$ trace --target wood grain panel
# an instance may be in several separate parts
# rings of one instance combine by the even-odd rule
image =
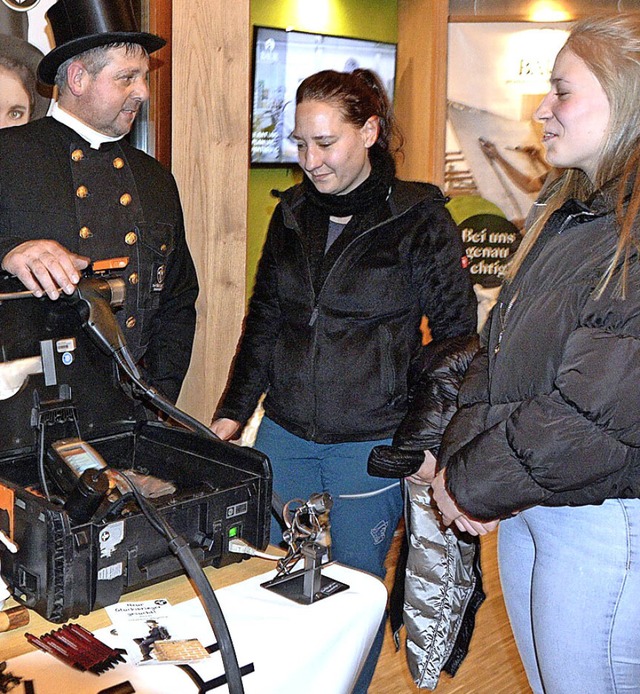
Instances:
[[[230,3],[219,0],[173,0],[172,168],[177,179],[184,208],[188,241],[197,267],[201,290],[197,306],[198,318],[196,338],[191,365],[179,402],[183,409],[207,423],[226,382],[227,373],[237,344],[245,305],[245,270],[247,215],[250,53],[249,0],[236,0]]]
[[[149,0],[148,13],[149,31],[162,37],[167,41],[167,45],[151,57],[150,87],[151,95],[149,111],[150,124],[153,131],[154,145],[154,157],[167,167],[171,168],[171,85],[172,77],[171,73],[172,61],[172,0]]]
[[[398,170],[401,178],[432,182],[442,186],[444,182],[444,163],[446,120],[447,27],[448,0],[398,0],[398,45],[395,110],[401,128],[405,136],[404,161],[399,161]]]

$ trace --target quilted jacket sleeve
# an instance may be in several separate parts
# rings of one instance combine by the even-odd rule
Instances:
[[[419,288],[419,299],[422,312],[429,319],[429,330],[435,343],[458,336],[474,333],[477,328],[477,303],[469,270],[464,265],[465,252],[459,231],[445,206],[446,199],[436,187],[429,185],[433,198],[422,206],[423,218],[422,226],[424,233],[416,236],[416,241],[411,250],[412,286]]]
[[[460,506],[472,516],[481,519],[505,517],[524,508],[544,502],[549,505],[600,503],[607,498],[639,495],[640,400],[640,298],[636,283],[625,301],[606,296],[599,300],[589,300],[581,313],[579,325],[566,341],[552,392],[525,400],[502,422],[462,443],[447,459],[447,486]]]
[[[455,412],[458,390],[468,366],[478,347],[478,336],[473,334],[430,343],[424,347],[414,370],[416,374],[412,384],[408,411],[396,432],[392,446],[377,446],[372,450],[369,460],[369,474],[382,477],[405,477],[418,470],[423,460],[425,450],[429,450],[437,457],[443,432]]]
[[[439,453],[439,467],[455,452],[484,430],[486,418],[489,409],[488,398],[488,358],[485,346],[481,347],[470,364],[458,395],[458,409],[452,418],[444,433]]]

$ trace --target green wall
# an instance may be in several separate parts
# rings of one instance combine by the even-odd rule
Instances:
[[[251,0],[251,24],[283,28],[290,27],[296,30],[347,36],[389,42],[397,42],[397,0]],[[249,176],[248,206],[247,273],[247,291],[250,295],[269,220],[277,202],[269,193],[273,188],[283,190],[298,182],[302,175],[298,168],[251,168]]]

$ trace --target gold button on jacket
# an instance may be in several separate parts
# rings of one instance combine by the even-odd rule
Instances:
[[[79,198],[83,199],[87,197],[88,197],[89,193],[88,189],[86,186],[82,185],[77,188],[76,192],[76,196]]]
[[[84,152],[80,149],[76,149],[71,153],[71,157],[74,162],[76,162],[81,161],[84,157]]]
[[[120,204],[123,206],[127,206],[131,203],[132,199],[132,196],[128,193],[124,193],[120,198]]]
[[[137,241],[137,235],[136,233],[132,231],[133,232],[128,232],[125,237],[125,243],[128,245],[134,245]]]

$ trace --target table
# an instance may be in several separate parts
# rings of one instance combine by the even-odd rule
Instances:
[[[263,588],[259,585],[273,576],[274,572],[263,573],[274,564],[255,558],[217,570],[209,568],[204,570],[214,588],[230,631],[240,667],[253,663],[255,671],[242,677],[246,694],[285,694],[297,692],[308,694],[347,694],[351,689],[372,642],[385,609],[387,593],[383,583],[374,576],[336,564],[323,567],[322,574],[350,585],[349,589],[310,605],[300,605]],[[24,637],[25,630],[38,636],[57,627],[31,612],[33,618],[27,627],[0,635],[0,654],[3,660],[10,658],[8,670],[21,677],[34,680],[36,694],[58,694],[65,691],[93,694],[128,679],[137,692],[149,694],[186,694],[198,692],[198,686],[177,666],[159,664],[140,666],[124,663],[99,676],[75,671],[48,655],[32,649]],[[163,597],[176,604],[189,619],[202,614],[203,628],[213,637],[200,603],[186,578],[180,577],[123,596],[122,601],[137,601]],[[106,627],[111,623],[103,609],[76,620],[112,646],[116,644]],[[206,681],[224,672],[219,654],[214,654],[211,659],[194,667]],[[228,693],[226,684],[210,691]]]

